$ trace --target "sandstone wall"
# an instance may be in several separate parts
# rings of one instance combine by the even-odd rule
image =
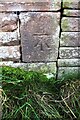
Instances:
[[[8,65],[16,67],[22,67],[28,70],[40,70],[45,72],[46,73],[56,73],[56,77],[60,76],[66,71],[73,71],[71,70],[79,71],[80,65],[80,37],[80,13],[79,15],[80,7],[80,1],[78,0],[75,3],[75,0],[46,0],[23,0],[23,3],[22,0],[0,0],[0,66],[4,65]]]
[[[79,72],[80,70],[80,0],[75,1],[73,0],[63,0],[62,6],[62,10],[61,25],[61,34],[60,38],[59,51],[58,68],[60,69],[58,69],[59,73],[58,76],[59,76],[65,73],[66,72],[76,71]]]

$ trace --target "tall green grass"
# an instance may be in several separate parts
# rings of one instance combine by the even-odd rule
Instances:
[[[2,107],[3,114],[2,116],[2,120],[80,120],[80,76],[76,77],[76,72],[75,74],[71,73],[70,75],[64,75],[62,80],[56,80],[53,78],[48,79],[44,74],[45,73],[29,71],[25,71],[19,68],[6,67],[2,67]]]

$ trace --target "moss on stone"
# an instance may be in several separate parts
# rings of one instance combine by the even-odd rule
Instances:
[[[68,30],[69,26],[68,25],[68,20],[67,19],[63,19],[62,22],[62,29],[63,31]]]
[[[66,16],[70,16],[71,14],[72,13],[68,10],[65,10],[64,13]]]
[[[66,7],[70,7],[70,6],[72,2],[69,0],[65,0],[67,1],[64,1],[63,7],[66,8]]]

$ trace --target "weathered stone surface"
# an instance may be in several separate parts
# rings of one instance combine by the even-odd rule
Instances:
[[[14,45],[19,45],[19,40],[17,31],[13,32],[0,32],[0,46],[7,45],[5,46],[11,45],[9,46]]]
[[[63,32],[61,33],[60,46],[71,46],[69,47],[74,46],[75,47],[80,46],[80,32]]]
[[[80,10],[75,10],[71,9],[73,10],[65,9],[64,8],[64,13],[63,14],[67,16],[69,16],[80,17]]]
[[[76,9],[80,8],[80,0],[75,0],[77,1],[73,0],[63,0],[63,7],[66,8],[78,8]]]
[[[72,73],[77,73],[75,74],[77,77],[78,79],[78,75],[80,71],[80,67],[59,67],[58,70],[58,76],[59,80],[61,77],[62,79],[64,75],[68,75],[67,76],[71,74]]]
[[[61,55],[58,57],[63,58],[67,58],[65,59],[72,58],[80,58],[80,47],[61,47],[59,53],[60,51],[59,55]]]
[[[24,1],[20,0],[3,0],[5,1],[1,0],[3,1],[0,0],[0,11],[44,11],[55,10],[55,11],[60,9],[61,7],[61,0],[53,0],[55,1],[49,0],[22,0]]]
[[[58,59],[58,66],[61,67],[80,67],[80,59]]]
[[[18,20],[18,16],[15,14],[11,14],[13,13],[9,14],[11,13],[0,13],[0,32],[12,32],[17,29],[18,25],[17,24]]]
[[[19,46],[1,46],[0,49],[0,59],[4,60],[8,60],[6,59],[11,60],[15,61],[20,59],[20,53],[19,48],[20,50]]]
[[[41,61],[56,61],[57,59],[58,53],[58,49],[59,33],[59,26],[57,17],[57,13],[47,12],[49,13],[45,12],[46,13],[42,12],[36,13],[37,12],[30,13],[32,12],[25,14],[24,13],[20,14],[21,25],[20,29],[21,35],[22,54],[22,60],[25,62],[31,62],[36,61],[34,62]]]
[[[4,61],[0,62],[0,66],[6,66],[19,67],[29,71],[33,70],[31,71],[42,71],[44,73],[52,73],[56,74],[56,62],[42,63],[44,62],[38,63],[13,63],[13,61],[5,61],[7,62]]]
[[[80,29],[79,30],[80,22],[80,18],[73,18],[69,17],[71,18],[67,17],[63,17],[61,25],[62,29],[62,31],[68,31],[66,32],[71,31],[79,31]]]

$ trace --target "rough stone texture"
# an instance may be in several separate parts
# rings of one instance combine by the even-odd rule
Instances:
[[[3,1],[0,0],[0,11],[45,11],[54,10],[55,11],[60,9],[61,5],[61,0],[53,0],[55,1],[51,0],[22,0],[24,1],[20,0],[3,0],[5,1],[1,0]]]
[[[69,16],[80,17],[80,10],[75,10],[71,9],[73,10],[65,9],[64,10],[63,16],[64,15]]]
[[[12,14],[8,13],[0,13],[0,32],[12,32],[17,29],[18,25],[17,24],[18,20],[18,16],[17,15],[13,13],[14,14],[10,13]]]
[[[63,0],[63,7],[66,8],[75,8],[79,9],[80,7],[80,0],[75,0],[77,1],[73,0]]]
[[[61,67],[80,67],[80,59],[58,59],[58,66]]]
[[[80,24],[80,18],[73,18],[69,17],[71,18],[67,17],[63,17],[61,25],[62,31],[68,31],[66,32],[71,31],[79,31],[80,29],[79,30]]]
[[[5,46],[11,45],[9,46],[14,45],[19,45],[19,40],[17,31],[13,32],[0,32],[0,46],[7,45]]]
[[[80,47],[61,47],[59,53],[60,51],[59,56],[61,58],[67,58],[65,59],[72,58],[80,58]]]
[[[58,53],[58,49],[59,33],[59,26],[57,18],[57,14],[59,13],[45,12],[46,13],[42,12],[38,12],[40,13],[33,12],[33,13],[30,12],[26,14],[20,14],[21,25],[20,29],[21,35],[22,54],[22,60],[25,62],[30,62],[35,61],[33,62],[42,61],[56,61],[57,59]]]
[[[4,60],[8,60],[6,59],[16,61],[20,59],[20,55],[19,46],[1,46],[0,49],[0,59]]]
[[[80,0],[74,1],[76,0],[22,0],[0,0],[0,51],[0,66],[4,65],[8,65],[8,66],[25,68],[27,70],[44,71],[42,72],[49,73],[55,73],[57,72],[56,68],[59,67],[58,69],[59,75],[57,76],[61,76],[64,71],[66,72],[75,71],[73,70],[78,71],[78,65],[80,68],[80,46],[80,39],[79,41],[80,36],[80,32],[76,32],[80,30],[80,10],[78,10],[78,8],[80,9]],[[61,5],[61,1],[63,2],[63,6],[64,11],[61,23],[61,27],[63,32],[61,32],[60,45],[60,49],[59,46],[59,34],[60,28],[59,24],[60,18],[60,14]],[[22,61],[20,60],[20,56],[22,56]],[[60,59],[58,59],[58,54]],[[23,63],[25,62],[30,62],[28,63]],[[57,61],[59,63],[56,65]],[[21,40],[20,38],[21,35]],[[54,61],[56,62],[51,62]],[[16,62],[18,63],[13,63]]]
[[[44,62],[40,63],[13,63],[13,61],[8,61],[4,62],[0,62],[0,66],[4,66],[7,65],[5,66],[19,67],[29,71],[33,70],[34,71],[41,71],[45,73],[52,73],[56,74],[56,62],[42,63]]]
[[[75,47],[80,46],[80,32],[62,32],[61,35],[60,42],[60,46],[71,46],[69,47],[74,46]]]
[[[58,70],[58,77],[59,79],[62,78],[63,75],[64,77],[65,73],[67,75],[71,73],[75,73],[76,71],[76,76],[79,77],[77,76],[80,71],[80,67],[59,67]]]

